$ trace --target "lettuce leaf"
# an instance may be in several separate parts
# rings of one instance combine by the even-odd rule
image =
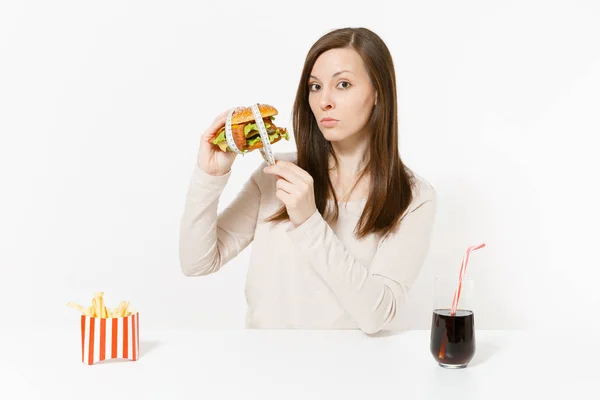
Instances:
[[[278,128],[275,133],[271,134],[269,134],[269,138],[270,142],[274,141],[279,136],[289,141],[289,137],[287,131],[283,134],[281,132]],[[260,135],[256,136],[247,140],[247,145],[250,146],[255,145],[258,141],[262,141]]]
[[[245,137],[248,137],[250,132],[253,131],[259,132],[258,131],[258,127],[256,123],[249,123],[244,127],[244,131]],[[271,127],[271,124],[267,123],[265,123],[265,128],[268,129]]]
[[[212,143],[215,144],[219,144],[219,142],[226,142],[225,134],[225,130],[224,130],[214,139],[213,139]]]

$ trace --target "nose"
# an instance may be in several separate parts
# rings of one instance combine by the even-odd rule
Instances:
[[[322,91],[321,97],[319,101],[320,108],[324,111],[334,108],[334,103],[329,93],[329,91],[323,90]]]

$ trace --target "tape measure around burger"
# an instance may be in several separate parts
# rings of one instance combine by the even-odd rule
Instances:
[[[274,165],[275,162],[267,131],[261,114],[258,108],[258,103],[251,106],[251,109],[260,134],[263,145],[263,147],[259,149],[264,160],[270,165]],[[232,135],[232,116],[235,109],[231,109],[228,115],[225,126],[225,134],[226,140],[230,148],[237,154],[245,154],[245,152],[241,151],[236,145]]]

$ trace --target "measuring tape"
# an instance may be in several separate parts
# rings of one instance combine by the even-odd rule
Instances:
[[[270,165],[274,165],[275,162],[266,127],[265,127],[263,119],[258,107],[258,103],[251,106],[251,109],[259,131],[263,145],[263,148],[258,148],[264,160]],[[225,126],[225,137],[230,148],[237,154],[244,154],[248,151],[241,151],[236,145],[233,139],[232,132],[232,116],[235,109],[231,109],[228,115]]]

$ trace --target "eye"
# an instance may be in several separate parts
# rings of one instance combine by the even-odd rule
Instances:
[[[344,89],[348,89],[351,85],[350,83],[346,81],[343,81],[339,83],[338,86],[338,87],[343,84],[346,84],[346,86],[341,88]]]
[[[310,84],[309,85],[309,90],[311,91],[317,90],[319,89],[315,89],[313,90],[314,85],[315,86],[320,87],[318,84],[314,83]]]

